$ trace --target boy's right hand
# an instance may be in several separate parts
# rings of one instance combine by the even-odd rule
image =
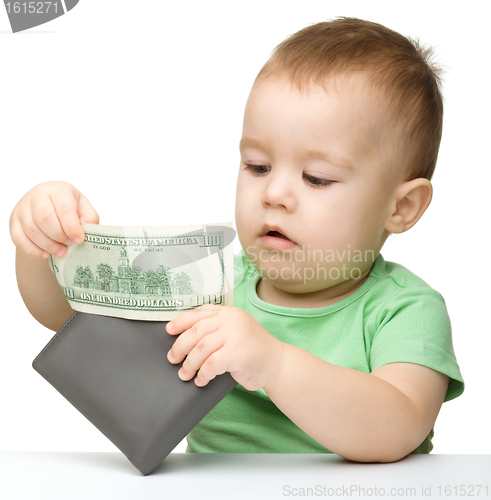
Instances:
[[[50,253],[60,257],[66,254],[66,245],[72,242],[77,243],[83,243],[85,236],[81,223],[99,223],[99,216],[88,200],[72,185],[66,182],[56,181],[42,183],[36,186],[26,193],[16,205],[10,217],[10,230],[12,240],[18,249],[28,255],[41,258],[47,258]]]

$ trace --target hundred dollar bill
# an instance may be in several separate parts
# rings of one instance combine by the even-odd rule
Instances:
[[[72,308],[78,311],[108,316],[151,321],[169,321],[186,310],[192,309],[204,304],[233,305],[233,241],[235,233],[231,223],[164,227],[129,227],[82,224],[85,232],[85,240],[81,245],[70,244],[66,255],[61,258],[50,256],[51,268]]]

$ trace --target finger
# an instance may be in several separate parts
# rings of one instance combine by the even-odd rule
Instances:
[[[84,232],[82,228],[78,211],[78,199],[69,191],[62,191],[52,195],[53,204],[56,210],[56,214],[63,230],[70,240],[78,243],[84,241]]]
[[[31,216],[26,216],[23,221],[22,230],[26,237],[36,246],[44,251],[59,257],[63,256],[66,252],[66,247],[63,245],[47,236],[43,230],[39,227]],[[25,241],[22,242],[25,246]]]
[[[11,237],[13,242],[17,248],[26,254],[34,257],[45,258],[49,258],[49,253],[38,246],[31,241],[27,236],[21,226],[20,221],[12,220],[11,223]]]
[[[222,347],[224,343],[223,336],[219,335],[208,335],[199,342],[196,345],[187,356],[179,372],[179,377],[183,380],[190,380],[202,366],[211,355]]]
[[[215,378],[215,377],[224,373],[228,370],[228,366],[226,362],[226,358],[223,354],[223,349],[218,349],[210,355],[206,361],[202,365],[198,372],[196,377],[194,381],[197,386],[202,387],[208,384],[209,381]]]
[[[79,200],[78,211],[81,224],[82,223],[99,224],[99,216],[97,212],[92,205],[84,195],[81,195]]]
[[[200,320],[179,336],[168,353],[168,360],[173,363],[177,363],[181,362],[202,339],[206,336],[217,331],[219,327],[218,321],[213,318],[205,318]]]
[[[32,202],[31,207],[31,218],[37,228],[47,237],[53,241],[60,243],[66,242],[69,238],[67,234],[64,231],[58,218],[55,207],[51,198],[48,195],[35,198]],[[28,235],[35,243],[39,244],[29,233]],[[32,227],[29,229],[33,230],[36,229]]]
[[[206,304],[187,312],[185,312],[170,322],[166,326],[166,330],[168,333],[173,335],[181,333],[189,329],[198,321],[206,317],[213,317],[220,312],[220,306]]]

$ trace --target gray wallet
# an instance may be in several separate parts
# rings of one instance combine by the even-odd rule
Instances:
[[[35,370],[41,375],[109,439],[110,439],[144,476],[153,471],[162,461],[191,430],[237,383],[228,373],[218,376],[203,387],[197,387],[193,380],[185,382],[179,378],[177,372],[182,364],[174,365],[167,360],[167,353],[177,337],[168,334],[165,329],[166,322],[140,321],[123,319],[76,312],[54,336],[32,363]]]

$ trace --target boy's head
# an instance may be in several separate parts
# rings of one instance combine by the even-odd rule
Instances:
[[[337,77],[359,75],[374,90],[382,92],[390,115],[385,117],[398,132],[393,144],[397,155],[389,169],[404,172],[404,180],[419,178],[431,179],[436,164],[442,131],[443,109],[439,72],[429,60],[431,51],[420,47],[417,43],[379,24],[359,19],[342,18],[329,22],[323,22],[304,28],[279,44],[256,78],[255,84],[271,79],[284,77],[302,92],[312,84],[327,86]]]
[[[390,232],[403,232],[416,223],[429,204],[432,194],[430,179],[434,169],[441,134],[442,102],[436,74],[425,61],[425,55],[405,38],[377,24],[354,19],[340,19],[329,23],[320,23],[301,30],[280,44],[256,78],[246,106],[241,144],[241,163],[237,186],[236,223],[241,246],[269,284],[286,293],[312,293],[327,299],[338,296],[361,284]]]

